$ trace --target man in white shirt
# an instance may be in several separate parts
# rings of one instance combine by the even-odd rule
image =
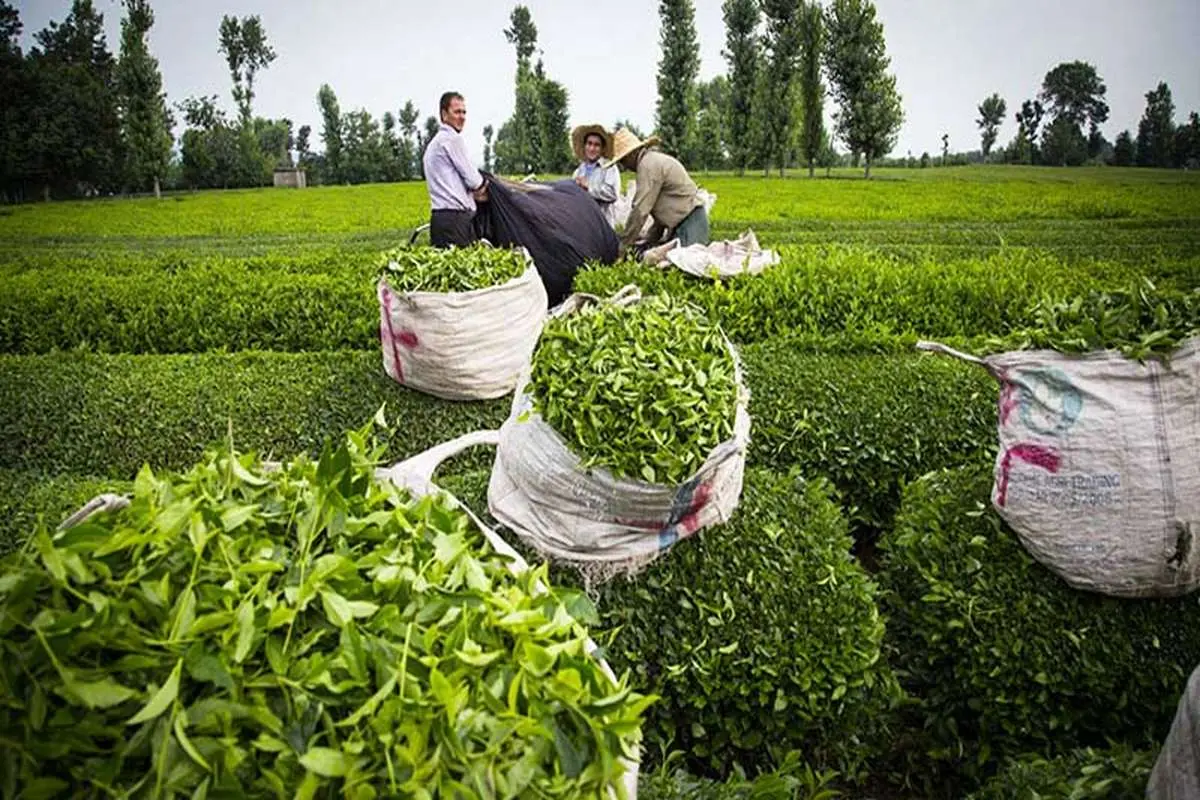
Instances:
[[[606,165],[601,163],[601,159],[612,157],[612,143],[610,134],[602,125],[595,124],[578,126],[572,132],[572,147],[580,163],[573,175],[575,182],[595,200],[609,225],[614,228],[625,220],[616,220],[615,203],[620,193],[620,176],[616,164]]]
[[[466,121],[465,100],[461,94],[449,90],[441,96],[439,105],[441,122],[438,132],[429,143],[423,157],[424,172],[431,201],[430,238],[434,247],[467,246],[476,241],[473,222],[477,207],[476,202],[487,202],[487,189],[485,179],[471,162],[461,133]]]

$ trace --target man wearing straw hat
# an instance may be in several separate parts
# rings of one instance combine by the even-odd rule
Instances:
[[[597,202],[603,215],[611,227],[615,228],[617,223],[614,204],[620,193],[620,178],[618,168],[613,164],[602,164],[600,159],[612,157],[611,136],[602,125],[592,124],[577,126],[571,133],[573,150],[580,163],[573,176],[575,182]]]
[[[654,135],[643,141],[623,127],[614,133],[610,163],[636,174],[636,190],[631,211],[621,238],[622,250],[627,250],[636,243],[647,216],[654,221],[647,244],[654,245],[662,238],[675,238],[683,248],[693,244],[708,244],[710,234],[708,216],[697,186],[681,163],[655,147],[661,140]]]

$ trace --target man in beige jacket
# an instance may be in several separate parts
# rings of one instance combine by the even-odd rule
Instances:
[[[654,221],[646,244],[652,246],[664,239],[679,239],[679,246],[686,247],[692,244],[708,244],[710,234],[708,216],[697,186],[679,161],[655,148],[661,140],[653,136],[643,141],[623,127],[613,134],[613,155],[609,163],[619,164],[621,168],[636,174],[636,189],[631,210],[621,237],[622,252],[631,248],[637,241],[647,217]]]

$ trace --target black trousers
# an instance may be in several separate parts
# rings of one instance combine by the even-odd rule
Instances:
[[[436,209],[431,212],[430,237],[433,247],[446,248],[452,246],[466,247],[472,244],[478,240],[474,224],[475,211]]]

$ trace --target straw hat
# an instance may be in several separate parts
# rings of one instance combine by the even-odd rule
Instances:
[[[589,134],[599,135],[602,141],[601,159],[606,158],[612,155],[613,138],[603,125],[597,124],[581,125],[574,128],[571,135],[573,149],[578,161],[586,161],[585,148],[586,140]]]
[[[651,136],[644,140],[640,140],[637,136],[624,127],[613,133],[611,150],[612,154],[608,160],[609,164],[616,163],[639,149],[659,144],[662,140],[657,136]]]

